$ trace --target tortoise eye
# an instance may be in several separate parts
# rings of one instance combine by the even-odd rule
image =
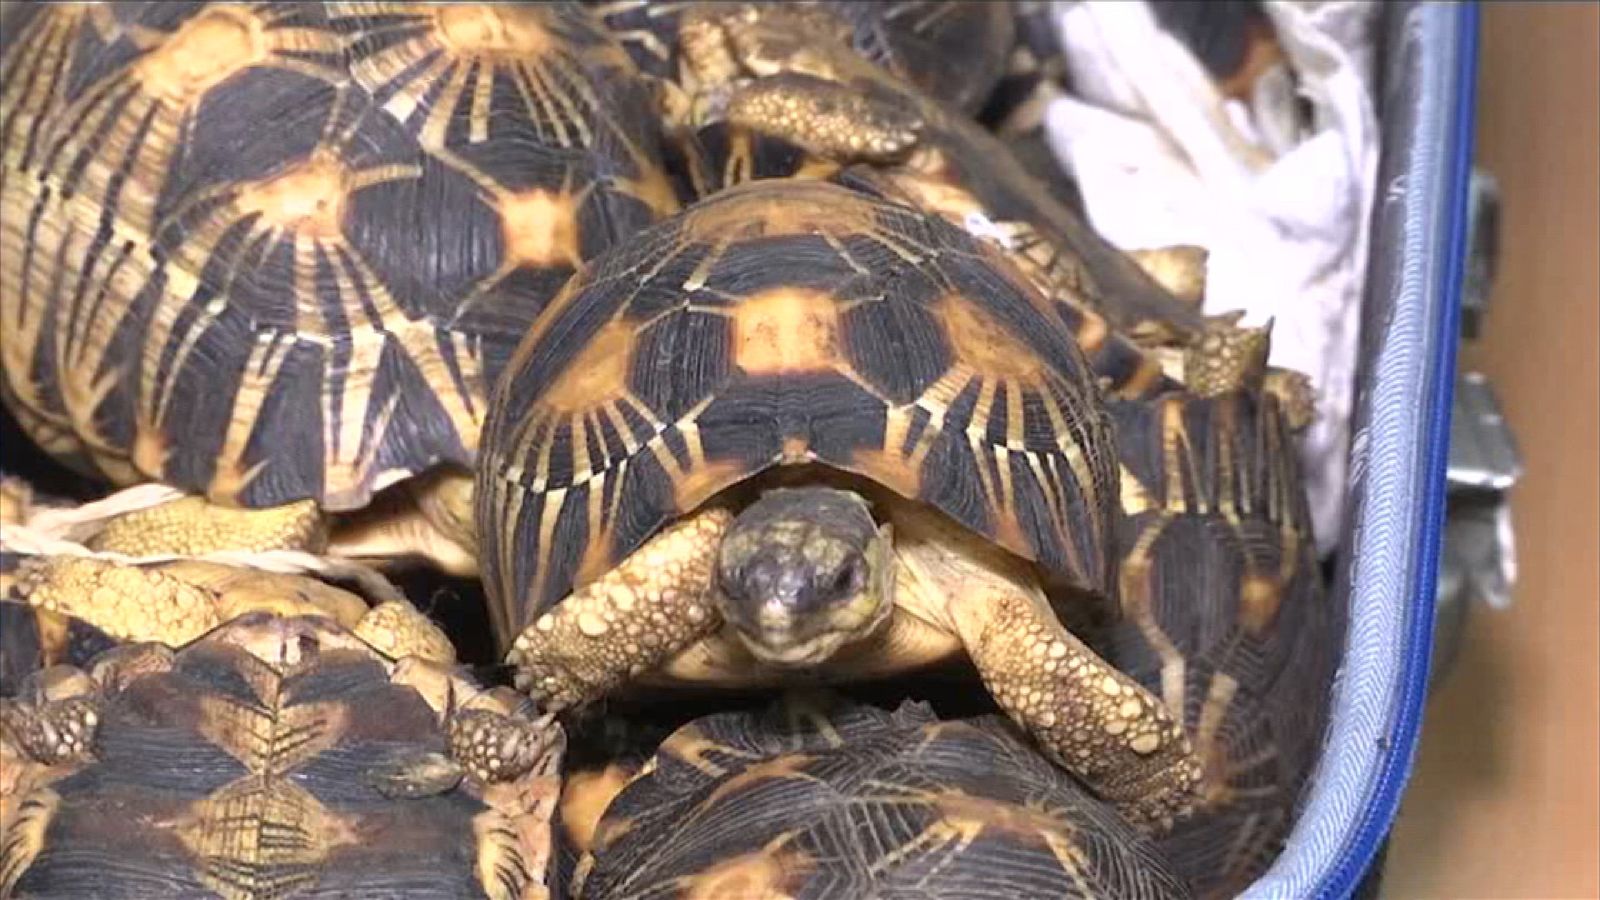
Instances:
[[[860,590],[864,581],[864,564],[858,560],[850,563],[840,569],[834,577],[832,585],[832,592],[836,595],[842,595],[848,593],[854,593]]]

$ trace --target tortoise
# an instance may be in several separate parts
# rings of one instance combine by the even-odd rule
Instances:
[[[101,655],[88,667],[55,666],[35,674],[17,698],[0,701],[0,811],[7,840],[0,846],[0,895],[19,898],[294,897],[472,897],[516,899],[547,896],[552,817],[564,736],[549,716],[535,716],[525,698],[508,688],[486,689],[450,668],[414,657],[394,661],[326,618],[257,610],[240,616],[175,651],[158,643],[129,644]]]
[[[834,15],[851,47],[872,62],[969,113],[981,108],[1005,73],[1018,34],[1011,3],[958,0],[798,0],[782,4],[791,7],[820,7]],[[696,4],[687,0],[583,0],[623,44],[641,70],[659,79],[677,79],[679,66],[678,25],[680,16]]]
[[[646,767],[608,805],[573,881],[574,898],[786,897],[801,900],[841,897],[1012,898],[1179,898],[1191,896],[1153,842],[1033,750],[1000,715],[940,721],[926,704],[906,702],[892,712],[866,704],[786,701],[760,712],[723,712],[694,720],[670,736]]]
[[[29,435],[53,455],[117,486],[156,480],[234,508],[356,516],[341,546],[352,556],[420,554],[452,572],[473,572],[469,485],[489,386],[538,312],[583,262],[681,203],[663,164],[657,93],[607,31],[576,3],[423,4],[393,2],[118,4],[9,4],[0,59],[0,395]]]
[[[1271,391],[1241,387],[1209,398],[1179,391],[1145,402],[1108,399],[1117,439],[1123,515],[1117,530],[1121,615],[1090,641],[1109,661],[1157,695],[1181,720],[1205,766],[1195,813],[1157,841],[1198,897],[1236,897],[1276,859],[1293,824],[1300,793],[1318,757],[1344,630],[1344,612],[1325,592],[1288,412]]]
[[[732,133],[719,148],[702,149],[701,196],[743,179],[774,177],[834,178],[845,168],[856,182],[867,180],[903,200],[938,213],[984,239],[1004,247],[1058,301],[1093,358],[1112,329],[1145,347],[1177,349],[1189,358],[1186,386],[1203,392],[1236,379],[1235,371],[1250,369],[1266,340],[1268,327],[1243,327],[1240,312],[1208,317],[1201,309],[1205,254],[1199,247],[1175,246],[1129,254],[1114,246],[1055,198],[1050,187],[1022,168],[1002,141],[963,112],[862,58],[847,43],[843,27],[819,10],[799,10],[784,4],[702,3],[684,12],[679,25],[685,98],[672,106],[679,140],[721,123]],[[1127,395],[1147,396],[1173,386],[1149,375],[1161,367],[1153,359],[1139,370]],[[782,142],[778,151],[763,149],[764,139]]]
[[[474,495],[485,582],[494,631],[519,686],[552,710],[580,709],[630,684],[744,686],[881,676],[948,659],[970,659],[991,694],[1053,757],[1134,820],[1156,829],[1185,811],[1199,768],[1185,735],[1157,700],[1086,648],[1066,625],[1112,596],[1116,475],[1112,432],[1085,360],[1048,301],[1002,252],[933,215],[819,180],[760,180],[729,188],[644,231],[576,276],[530,331],[491,396]]]

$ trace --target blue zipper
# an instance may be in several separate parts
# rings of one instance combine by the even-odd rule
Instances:
[[[1469,188],[1474,141],[1479,12],[1475,2],[1457,5],[1455,27],[1458,38],[1455,77],[1458,89],[1447,175],[1446,241],[1442,253],[1447,267],[1443,281],[1445,301],[1437,334],[1431,419],[1428,424],[1427,488],[1419,538],[1417,574],[1411,590],[1414,615],[1408,637],[1406,676],[1391,733],[1393,738],[1373,793],[1362,814],[1357,831],[1317,895],[1324,898],[1349,898],[1365,875],[1393,824],[1414,760],[1432,650],[1435,596],[1445,503],[1446,473],[1462,291],[1466,266]]]

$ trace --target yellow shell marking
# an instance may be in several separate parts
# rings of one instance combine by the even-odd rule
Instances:
[[[763,374],[829,371],[840,362],[838,303],[824,292],[785,287],[751,296],[734,310],[735,332],[733,354],[735,364],[747,373],[755,375]]]
[[[680,885],[685,900],[730,900],[734,898],[751,898],[755,900],[789,900],[792,896],[790,885],[797,886],[815,866],[815,862],[799,850],[780,846],[788,840],[785,835],[759,851],[743,854],[713,865],[704,871],[686,879]]]
[[[192,101],[229,77],[266,59],[270,49],[263,37],[262,22],[248,9],[238,6],[217,6],[208,9],[185,23],[159,46],[136,64],[137,77],[147,91],[173,103],[182,104]]]
[[[541,55],[551,51],[554,40],[542,21],[543,17],[538,11],[519,6],[487,4],[438,4],[433,6],[435,25],[440,41],[454,52],[462,54],[513,54]]]
[[[965,363],[986,377],[1010,382],[1035,383],[1041,380],[1042,366],[1035,351],[1020,339],[1008,332],[988,314],[975,306],[971,300],[953,292],[942,298],[938,320],[942,323],[958,362]]]
[[[585,344],[547,391],[540,397],[539,404],[543,411],[575,413],[598,407],[627,393],[627,379],[634,346],[634,328],[626,322],[614,320],[606,325]]]
[[[726,241],[729,237],[777,236],[803,234],[868,234],[884,239],[877,222],[877,211],[881,204],[846,189],[823,183],[799,181],[784,182],[780,191],[773,190],[774,183],[762,180],[733,187],[720,193],[717,198],[696,208],[683,221],[685,236],[689,240],[710,243]],[[748,192],[759,192],[770,195],[770,199],[759,202],[739,199]]]
[[[581,193],[532,189],[518,193],[508,193],[501,196],[498,206],[503,232],[507,269],[523,266],[546,267],[561,265],[579,268],[582,264],[578,214],[583,198]]]
[[[286,229],[324,240],[339,239],[351,183],[351,171],[331,152],[319,151],[282,174],[250,185],[243,189],[235,201],[238,212],[243,215],[258,214],[261,218],[258,226]]]

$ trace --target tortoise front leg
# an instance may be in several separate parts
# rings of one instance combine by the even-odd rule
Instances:
[[[921,116],[905,100],[876,92],[869,87],[848,86],[801,72],[784,72],[755,80],[730,91],[724,116],[730,125],[783,139],[811,153],[842,163],[860,162],[882,164],[900,161],[916,146],[923,124]]]
[[[731,126],[785,140],[813,154],[840,162],[891,163],[903,158],[916,146],[925,123],[922,114],[907,97],[878,82],[883,76],[851,50],[842,22],[827,12],[790,5],[705,4],[686,14],[680,24],[680,53],[693,88],[687,117],[696,129],[723,119]]]
[[[515,685],[535,697],[543,708],[553,711],[585,705],[596,700],[637,674],[658,667],[721,626],[711,596],[717,551],[733,516],[725,510],[712,509],[678,522],[654,537],[613,570],[575,592],[541,615],[517,637],[506,659],[517,671]]]
[[[1007,714],[1032,734],[1046,754],[1080,778],[1138,827],[1161,831],[1192,810],[1203,767],[1184,731],[1159,698],[1105,661],[1062,626],[1037,592],[1010,591],[981,598],[983,591],[958,601],[955,614],[959,635],[988,689]]]
[[[926,607],[928,619],[941,619],[959,638],[996,703],[1035,739],[1044,752],[1144,830],[1161,832],[1194,808],[1203,767],[1185,732],[1160,699],[1100,657],[1063,627],[1029,572],[991,549],[953,535],[952,527],[911,520],[897,549],[907,604]]]

